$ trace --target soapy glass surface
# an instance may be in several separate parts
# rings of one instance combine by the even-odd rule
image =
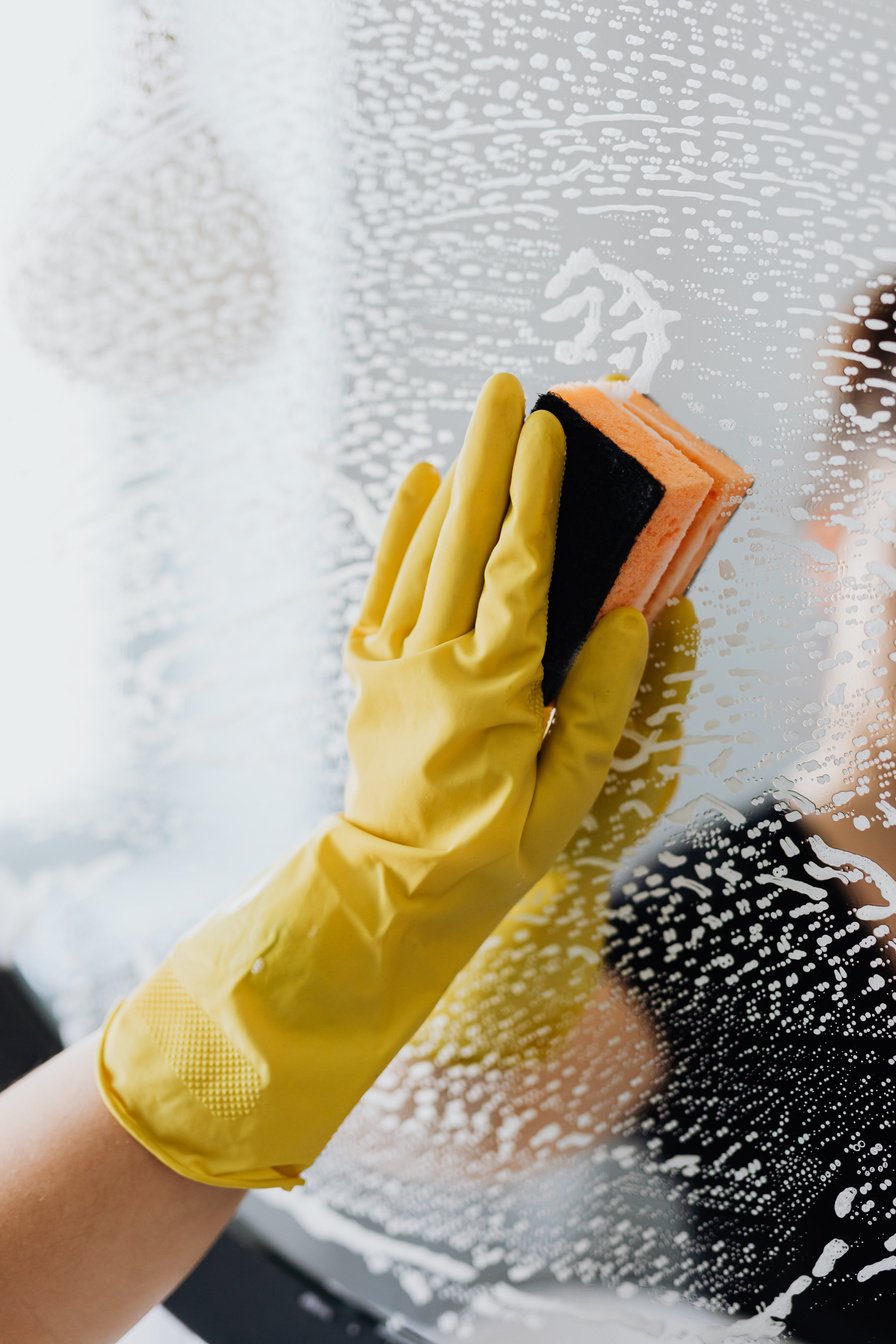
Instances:
[[[618,879],[611,918],[604,873],[581,863],[571,877],[563,939],[548,939],[555,913],[514,930],[523,1073],[482,1050],[440,1063],[412,1044],[345,1125],[298,1195],[249,1202],[267,1234],[433,1334],[494,1340],[514,1331],[649,1338],[658,1312],[671,1338],[710,1338],[715,1315],[745,1315],[757,1339],[791,1326],[807,1340],[842,1308],[856,1321],[892,1279],[888,1056],[892,994],[892,705],[896,490],[891,329],[896,245],[892,87],[896,20],[881,0],[718,7],[706,0],[667,6],[351,4],[325,11],[266,0],[251,9],[167,2],[147,8],[101,6],[24,27],[4,53],[6,300],[0,310],[9,488],[0,503],[8,655],[2,671],[2,935],[73,1041],[187,929],[341,803],[350,689],[338,662],[390,496],[414,460],[448,467],[485,374],[509,367],[534,398],[552,384],[617,371],[757,474],[757,484],[690,590],[703,632],[684,714],[675,798]],[[585,968],[594,987],[575,1029],[545,1044],[546,998]],[[657,740],[642,731],[624,750],[649,756]]]

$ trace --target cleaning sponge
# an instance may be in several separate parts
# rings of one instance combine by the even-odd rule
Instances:
[[[652,621],[668,600],[684,592],[753,479],[722,452],[688,432],[652,400],[634,391],[622,375],[611,375],[596,384],[558,384],[536,400],[534,409],[547,409],[558,418],[566,433],[567,455],[559,509],[555,556],[549,596],[543,689],[544,704],[552,704],[577,653],[597,619],[616,607],[634,605]]]
[[[632,390],[623,404],[626,411],[654,429],[712,478],[711,487],[680,544],[672,562],[661,576],[644,610],[647,621],[652,621],[667,600],[684,592],[696,574],[725,525],[742,501],[754,479],[722,451],[693,434],[678,423],[651,398]]]
[[[566,459],[559,506],[552,576],[549,591],[542,691],[545,705],[552,704],[578,651],[588,635],[636,541],[663,499],[664,486],[647,468],[560,397],[549,392],[538,398],[534,409],[546,409],[558,418],[566,435]]]

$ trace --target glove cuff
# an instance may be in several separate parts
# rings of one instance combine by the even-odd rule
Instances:
[[[507,909],[469,882],[438,890],[446,856],[390,843],[337,816],[326,818],[288,860],[265,873],[244,895],[211,916],[177,943],[160,967],[108,1016],[100,1043],[96,1075],[105,1104],[134,1138],[172,1169],[199,1182],[240,1188],[296,1185],[349,1112],[430,1012],[446,988]]]

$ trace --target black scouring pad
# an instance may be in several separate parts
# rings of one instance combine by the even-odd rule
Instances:
[[[634,543],[663,497],[664,488],[639,461],[626,453],[555,394],[545,393],[538,398],[533,409],[546,409],[558,418],[566,435],[566,460],[559,507],[555,553],[549,593],[543,688],[544,705],[552,704],[577,654],[581,648]]]

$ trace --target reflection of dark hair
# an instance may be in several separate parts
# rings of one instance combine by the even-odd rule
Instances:
[[[856,294],[853,299],[853,309],[858,322],[846,338],[857,357],[854,365],[846,364],[843,371],[849,379],[849,390],[857,400],[866,403],[873,399],[879,405],[887,406],[887,402],[896,392],[896,293],[893,276],[881,276],[869,284],[865,293]]]
[[[830,403],[832,416],[823,433],[834,456],[848,452],[851,464],[845,469],[845,458],[836,464],[828,462],[815,473],[816,484],[811,492],[820,507],[822,500],[840,499],[846,479],[863,469],[893,476],[887,462],[892,460],[893,438],[896,427],[896,275],[882,274],[867,278],[863,289],[842,300],[839,312],[831,312],[826,334],[827,349],[821,351],[825,358],[836,356],[836,366],[822,364],[815,366],[826,370],[825,384],[835,390]]]

